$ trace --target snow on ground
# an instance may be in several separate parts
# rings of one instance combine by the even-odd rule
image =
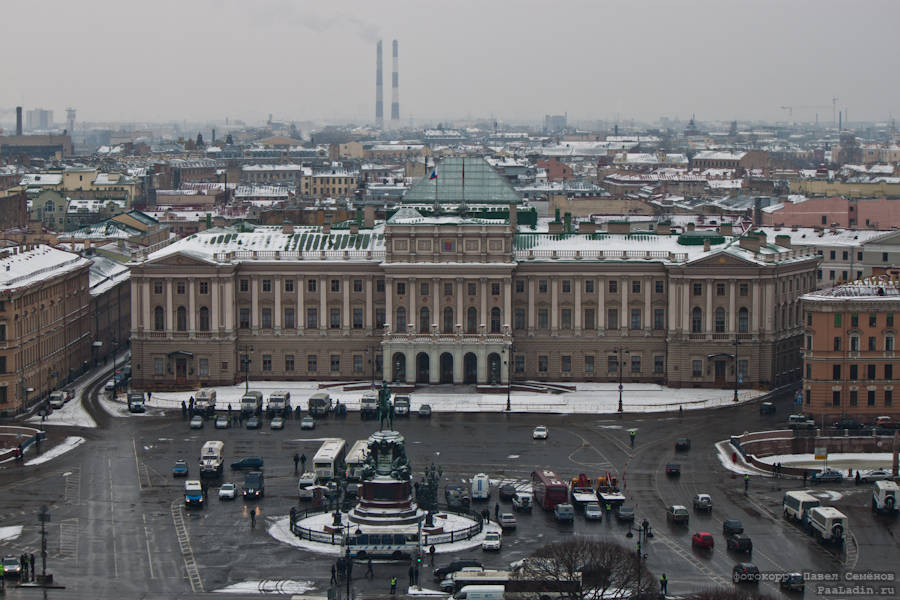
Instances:
[[[302,594],[315,589],[314,583],[308,581],[286,580],[270,580],[254,581],[250,580],[233,584],[213,591],[221,593],[257,594]]]
[[[510,393],[511,412],[564,413],[615,413],[618,406],[618,383],[577,383],[567,382],[561,385],[574,386],[577,390],[560,394],[514,391]],[[703,388],[670,388],[654,384],[629,383],[624,386],[623,401],[625,412],[654,412],[696,409],[733,405],[733,391]],[[413,413],[423,404],[430,404],[434,412],[504,412],[506,405],[506,387],[498,387],[498,393],[480,393],[472,386],[446,385],[422,386],[410,395]],[[310,394],[323,390],[319,385],[333,382],[251,381],[249,388],[263,392],[266,397],[275,390],[285,390],[291,393],[292,406],[305,406]],[[187,404],[195,392],[153,392],[150,406],[180,409],[182,400]],[[245,384],[210,388],[217,392],[217,408],[225,408],[230,404],[237,409],[245,389]],[[360,398],[366,390],[343,391],[343,385],[323,389],[351,410],[358,410]],[[741,401],[748,401],[765,393],[758,390],[745,390],[739,393]]]
[[[283,543],[300,549],[322,554],[328,554],[338,556],[342,554],[342,548],[338,545],[334,545],[306,540],[302,540],[293,534],[290,529],[290,516],[282,516],[280,517],[272,517],[268,519],[269,526],[267,532],[276,540]]]
[[[414,586],[410,586],[407,591],[407,595],[416,596],[436,596],[449,597],[447,593],[437,590],[433,590],[425,588]]]
[[[69,436],[64,441],[45,452],[26,462],[25,465],[28,466],[38,465],[53,459],[71,450],[85,442],[85,438],[74,436]]]
[[[39,415],[32,416],[26,422],[42,426],[54,426],[52,425],[91,428],[95,428],[96,424],[83,406],[80,392],[79,392],[61,408],[53,410],[43,422]]]
[[[8,526],[0,527],[0,541],[11,541],[16,539],[20,536],[23,529],[23,525],[17,525],[15,526]]]
[[[732,472],[742,475],[748,475],[771,476],[771,473],[757,468],[745,462],[741,454],[737,452],[737,462],[732,462],[732,452],[736,452],[733,446],[727,440],[716,443],[716,449],[719,460],[723,467]]]
[[[891,469],[892,461],[892,453],[828,453],[827,463],[829,467],[853,468],[861,471],[866,469],[883,468]],[[815,460],[813,454],[794,454],[790,455],[777,455],[758,457],[762,461],[769,464],[780,462],[788,466],[818,468],[824,468],[825,461]]]

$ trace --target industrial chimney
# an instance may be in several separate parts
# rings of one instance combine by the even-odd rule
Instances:
[[[399,109],[399,95],[398,72],[398,44],[397,40],[393,40],[393,62],[392,85],[392,95],[391,120],[394,124],[398,124],[400,118]]]
[[[380,129],[383,127],[383,83],[382,50],[382,42],[380,39],[377,43],[376,70],[376,87],[375,110],[375,117],[376,127]]]
[[[22,107],[17,105],[16,110],[16,136],[23,136],[23,128]]]

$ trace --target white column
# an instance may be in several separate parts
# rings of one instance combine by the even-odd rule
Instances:
[[[221,327],[220,316],[220,300],[221,286],[217,278],[212,278],[210,282],[211,307],[210,314],[210,328],[214,335],[216,335]]]
[[[456,349],[453,353],[453,384],[462,383],[464,378],[463,365],[463,359],[465,352]]]
[[[582,287],[584,284],[582,280],[578,278],[574,278],[573,283],[575,290],[574,326],[576,336],[580,336],[582,327]]]
[[[503,323],[507,325],[512,329],[513,319],[511,304],[512,288],[511,279],[507,278],[504,284],[504,308]]]
[[[433,307],[432,311],[431,322],[438,324],[438,331],[440,331],[441,324],[440,305],[440,300],[442,292],[440,288],[441,281],[437,278],[433,278],[432,283],[432,287]],[[439,381],[439,377],[433,381],[435,382]],[[429,331],[431,330],[429,326]]]
[[[704,331],[708,334],[713,331],[712,306],[712,300],[714,284],[712,280],[706,280],[706,295],[705,326]]]
[[[343,302],[342,311],[342,326],[345,332],[350,331],[350,282],[349,277],[344,276],[341,283],[342,289],[342,298]]]
[[[193,333],[196,329],[196,297],[195,293],[196,281],[192,278],[188,280],[188,297],[189,295],[188,312],[189,317],[188,324],[188,330]]]
[[[411,351],[406,351],[404,352],[406,364],[406,383],[410,383],[414,384],[416,380],[417,370],[416,357],[416,353]]]
[[[319,280],[320,284],[319,317],[320,332],[324,334],[328,327],[327,302],[327,294],[326,285],[329,281],[323,278]]]
[[[393,310],[394,281],[389,277],[385,277],[385,313],[386,323],[391,325],[391,329],[393,332],[397,332],[397,324]],[[392,361],[383,359],[383,364],[385,365]],[[390,382],[390,380],[386,375],[385,380]]]
[[[251,277],[251,327],[254,333],[258,330],[259,326],[259,279],[256,277]]]
[[[605,331],[606,325],[606,314],[605,299],[607,280],[602,278],[598,282],[598,297],[597,322],[597,329],[599,333]]]
[[[533,277],[528,277],[528,315],[527,317],[528,335],[533,337],[534,333],[536,315],[535,296],[535,281]]]
[[[152,311],[150,301],[150,289],[151,283],[146,279],[142,284],[142,300],[143,304],[142,308],[143,316],[143,321],[142,325],[145,330],[152,330],[154,326],[152,320]]]
[[[678,305],[680,300],[679,295],[680,289],[683,283],[681,280],[669,279],[667,283],[668,289],[667,329],[671,333],[676,332],[679,328],[680,324],[686,309],[683,305],[679,311]]]
[[[225,329],[229,332],[234,332],[234,327],[236,306],[235,305],[234,284],[234,280],[230,278],[225,281],[224,300]]]
[[[456,278],[456,292],[457,304],[455,324],[454,325],[458,324],[462,325],[464,332],[466,322],[464,312],[464,304],[463,299],[466,292],[465,288],[465,282],[463,278]],[[454,368],[456,368],[456,363],[454,363]],[[460,383],[462,380],[460,377]]]
[[[735,280],[731,280],[729,284],[729,311],[728,332],[734,333],[737,331],[736,326],[736,284]]]
[[[139,308],[142,286],[141,284],[131,286],[135,289],[131,289],[130,300],[131,330],[135,331],[141,327],[140,318],[142,314]]]
[[[558,288],[559,282],[555,276],[551,278],[551,313],[550,317],[551,325],[551,335],[557,335],[559,324],[559,314]]]
[[[416,298],[418,291],[416,288],[416,282],[415,278],[409,278],[407,283],[408,289],[408,296],[410,305],[407,320],[407,329],[411,323],[413,326],[413,331],[418,332],[418,316],[416,310]],[[413,376],[413,382],[416,380]],[[408,368],[408,374],[410,371]]]
[[[480,291],[481,299],[481,308],[480,313],[479,326],[482,324],[489,324],[487,309],[488,285],[487,278],[481,278],[481,287]]]
[[[172,291],[173,284],[170,278],[166,282],[166,329],[169,333],[174,329],[173,322],[173,289]]]
[[[690,299],[690,295],[692,287],[692,281],[685,279],[681,280],[682,290],[682,296],[683,304],[678,314],[682,322],[682,331],[686,334],[690,332],[690,326],[692,319],[692,311],[693,307]]]
[[[307,284],[305,279],[298,280],[297,297],[297,334],[302,336],[306,323],[306,315],[305,300],[306,286]]]
[[[487,355],[484,346],[479,346],[476,351],[477,363],[477,370],[476,383],[487,383]]]
[[[630,310],[628,301],[630,280],[628,278],[624,278],[621,282],[621,306],[619,318],[619,323],[620,331],[627,332],[630,325]]]
[[[432,350],[428,353],[429,357],[429,383],[434,384],[440,382],[440,356],[443,352],[436,350]]]
[[[273,279],[273,280],[274,306],[273,325],[276,332],[280,331],[282,327],[282,309],[281,286],[281,279],[277,277]]]
[[[369,278],[365,279],[365,285],[366,303],[364,327],[372,334],[374,333],[374,317],[373,294],[373,282],[370,276]],[[374,366],[374,357],[372,357],[373,363]]]
[[[644,299],[643,329],[648,331],[652,330],[654,317],[652,313],[653,313],[651,296],[653,284],[653,280],[652,277],[646,277],[643,281],[645,300]]]

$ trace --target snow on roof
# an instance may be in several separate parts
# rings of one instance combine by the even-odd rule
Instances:
[[[814,228],[808,227],[789,228],[759,227],[755,228],[766,233],[768,241],[773,241],[775,236],[786,235],[790,237],[792,246],[842,246],[855,247],[897,231],[877,230],[857,230],[839,229],[835,231],[831,229],[818,231]]]
[[[47,245],[41,244],[32,247],[29,251],[23,246],[2,249],[7,253],[5,257],[0,258],[0,291],[11,291],[87,266],[90,261],[78,255],[54,248]]]
[[[289,197],[289,192],[288,188],[282,186],[268,185],[240,185],[235,190],[234,194],[235,198],[260,197],[278,198],[285,199]]]
[[[258,165],[246,165],[242,166],[242,171],[252,172],[273,171],[302,171],[305,166],[298,164],[260,164]]]
[[[124,185],[132,182],[128,178],[120,173],[110,173],[102,172],[97,174],[93,182],[94,185]]]
[[[695,160],[739,160],[746,156],[747,152],[715,151],[700,151],[692,158]]]
[[[821,290],[803,295],[800,299],[816,301],[844,299],[842,300],[897,301],[900,297],[900,282],[884,277],[873,276],[868,278],[844,284],[825,290]]]
[[[92,259],[92,264],[89,271],[89,277],[90,295],[97,296],[105,292],[113,287],[117,284],[130,278],[130,269],[125,265],[116,261],[101,255],[95,255]]]
[[[40,173],[34,174],[25,174],[20,181],[19,185],[28,186],[47,186],[60,185],[62,182],[62,174],[52,173],[54,174]]]

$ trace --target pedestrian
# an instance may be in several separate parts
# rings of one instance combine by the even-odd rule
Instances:
[[[683,407],[681,404],[679,407],[679,417],[682,417],[683,415]]]
[[[803,485],[805,488],[807,481],[807,472],[805,469],[802,474],[803,478]]]
[[[187,406],[184,400],[182,400],[181,403],[182,414],[183,418],[186,418],[187,414]]]
[[[250,510],[251,528],[255,530],[256,520],[256,509],[254,508]]]
[[[745,493],[748,491],[749,487],[749,474],[745,474],[744,481]]]
[[[629,432],[631,448],[634,448],[635,439],[636,435],[636,431],[634,430],[630,430]]]
[[[647,519],[643,519],[642,524],[642,528],[645,538],[649,530],[649,522]]]
[[[855,474],[855,485],[860,485],[861,481],[860,471],[859,473],[858,469]]]
[[[336,572],[336,568],[334,564],[333,564],[331,568],[331,576],[330,583],[333,584],[337,584]]]
[[[434,545],[432,544],[429,549],[430,562],[432,567],[433,567],[434,563],[434,558],[436,553],[436,549]]]
[[[667,587],[668,581],[667,577],[665,573],[663,573],[660,578],[660,590],[663,595],[667,594]]]
[[[305,468],[307,460],[305,454],[301,454],[300,459],[302,469],[305,473]]]
[[[397,578],[393,575],[390,580],[390,592],[391,596],[396,594],[397,584]]]
[[[5,591],[5,570],[1,560],[0,563],[0,591]]]
[[[495,505],[495,509],[494,513],[495,517],[495,521],[499,519],[499,509],[500,511],[499,503],[496,503]]]
[[[366,575],[369,579],[374,578],[374,576],[373,565],[371,557],[369,557],[367,563],[367,568]]]
[[[147,403],[149,404],[150,402],[152,393],[149,390],[147,393]]]
[[[298,473],[299,456],[296,452],[293,456],[294,468],[294,474],[297,475]]]
[[[29,575],[28,566],[28,555],[24,552],[20,557],[20,582],[24,583],[28,582],[28,573]]]
[[[21,460],[24,458],[24,452],[22,444],[20,443],[17,448],[17,458]]]
[[[847,477],[850,478],[853,476],[853,470],[851,466],[849,469],[848,467],[848,472]]]
[[[31,571],[32,579],[35,579],[35,557],[34,553],[30,553],[29,558],[30,567]]]
[[[411,564],[408,570],[408,571],[410,586],[414,585],[415,573],[415,569]]]

